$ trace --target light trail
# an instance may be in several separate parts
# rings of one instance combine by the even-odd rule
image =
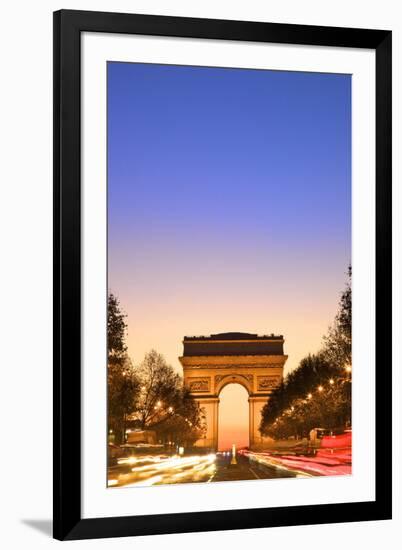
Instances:
[[[331,449],[319,450],[312,456],[297,454],[275,454],[267,452],[260,452],[244,451],[243,454],[251,460],[264,465],[278,469],[286,470],[295,474],[299,477],[326,476],[351,475],[352,461],[351,448],[347,449]]]
[[[159,484],[179,483],[185,480],[194,482],[201,481],[206,481],[212,478],[215,472],[215,465],[216,455],[213,454],[183,457],[176,455],[172,457],[160,455],[152,457],[129,457],[118,461],[118,467],[133,466],[129,472],[123,470],[119,473],[115,472],[112,474],[114,478],[109,480],[108,487],[114,487],[123,486],[127,487],[140,486],[147,486]]]

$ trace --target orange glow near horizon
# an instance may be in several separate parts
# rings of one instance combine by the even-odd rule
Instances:
[[[163,355],[179,374],[183,373],[178,357],[183,355],[183,337],[233,331],[262,334],[284,334],[284,352],[288,357],[284,370],[285,375],[294,369],[305,355],[317,352],[322,345],[322,338],[334,318],[337,311],[339,296],[346,278],[343,267],[335,268],[329,277],[320,277],[319,271],[311,267],[305,271],[299,268],[296,279],[292,277],[294,270],[284,262],[281,266],[283,275],[277,267],[265,268],[263,272],[266,282],[261,282],[262,274],[258,272],[240,275],[234,262],[219,276],[210,258],[208,273],[193,266],[194,273],[185,265],[181,265],[181,272],[165,270],[162,264],[154,260],[152,268],[141,267],[150,275],[140,282],[134,275],[130,279],[121,272],[119,285],[109,287],[111,292],[115,292],[127,317],[128,331],[127,337],[128,353],[135,366],[139,365],[148,351],[154,349]],[[248,444],[248,425],[241,429],[225,422],[225,435],[224,445],[229,448],[234,441],[240,447]],[[239,399],[228,390],[227,406],[222,395],[221,410],[227,407],[227,418],[237,418],[239,411]],[[246,410],[246,422],[248,422],[248,403],[244,399]],[[223,417],[220,421],[220,435],[222,435]],[[228,271],[232,277],[226,277]]]
[[[306,289],[304,295],[296,295],[295,289],[289,289],[279,296],[269,289],[262,295],[260,285],[243,293],[239,292],[241,287],[229,282],[226,286],[220,285],[214,288],[212,280],[200,285],[196,296],[191,300],[183,288],[180,296],[168,288],[168,282],[147,294],[146,288],[138,287],[134,285],[121,286],[118,293],[113,287],[109,289],[118,296],[123,311],[127,314],[128,332],[127,336],[128,352],[134,364],[139,365],[148,351],[154,349],[163,355],[179,374],[183,372],[178,359],[183,353],[183,337],[228,332],[244,332],[262,334],[284,334],[284,353],[289,356],[284,369],[285,374],[295,368],[304,356],[318,351],[322,344],[322,338],[333,320],[337,310],[339,295],[345,279],[340,271],[337,283],[333,283],[321,291],[317,288]]]
[[[249,414],[248,395],[246,390],[240,384],[230,384],[224,388],[220,394],[218,429],[218,450],[223,451],[230,450],[235,442],[237,450],[238,449],[249,445]]]

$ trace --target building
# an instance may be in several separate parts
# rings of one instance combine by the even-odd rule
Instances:
[[[267,401],[273,389],[279,385],[283,377],[283,369],[288,356],[283,353],[284,339],[282,335],[260,335],[238,332],[230,332],[204,336],[183,337],[183,356],[179,357],[183,369],[184,383],[189,389],[193,397],[204,410],[207,424],[204,438],[198,441],[195,445],[216,449],[218,444],[219,394],[225,386],[232,383],[239,383],[247,390],[249,397],[249,440],[250,448],[257,448],[263,446],[265,440],[259,432],[261,410]]]

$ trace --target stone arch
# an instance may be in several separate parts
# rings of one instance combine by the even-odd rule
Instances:
[[[253,380],[253,375],[238,374],[235,370],[227,374],[219,376],[215,376],[215,392],[218,398],[223,389],[230,384],[238,384],[245,388],[249,396],[252,394],[253,390],[252,384]]]
[[[217,440],[217,450],[229,450],[235,442],[239,447],[249,446],[250,442],[250,394],[247,388],[247,383],[242,383],[236,376],[233,380],[231,375],[228,380],[220,387],[218,395],[219,400],[217,409],[218,419],[217,432],[216,436]]]
[[[283,352],[283,336],[259,336],[255,334],[243,333],[223,333],[204,337],[183,337],[184,353],[179,359],[183,368],[184,384],[190,391],[193,397],[205,411],[207,430],[205,437],[197,442],[197,445],[217,450],[218,438],[218,428],[219,394],[225,386],[231,383],[237,383],[245,388],[249,396],[249,439],[251,448],[256,448],[264,443],[263,439],[259,431],[261,410],[275,387],[279,385],[283,376],[283,370],[287,357]]]

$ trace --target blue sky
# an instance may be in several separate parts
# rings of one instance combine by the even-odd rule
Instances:
[[[273,332],[284,334],[289,357],[287,368],[292,369],[306,352],[315,351],[333,317],[351,257],[351,78],[346,75],[121,63],[109,62],[108,67],[108,210],[109,232],[109,288],[118,295],[128,315],[129,329],[129,351],[136,363],[150,347],[158,348],[178,370],[182,336],[220,331]]]

